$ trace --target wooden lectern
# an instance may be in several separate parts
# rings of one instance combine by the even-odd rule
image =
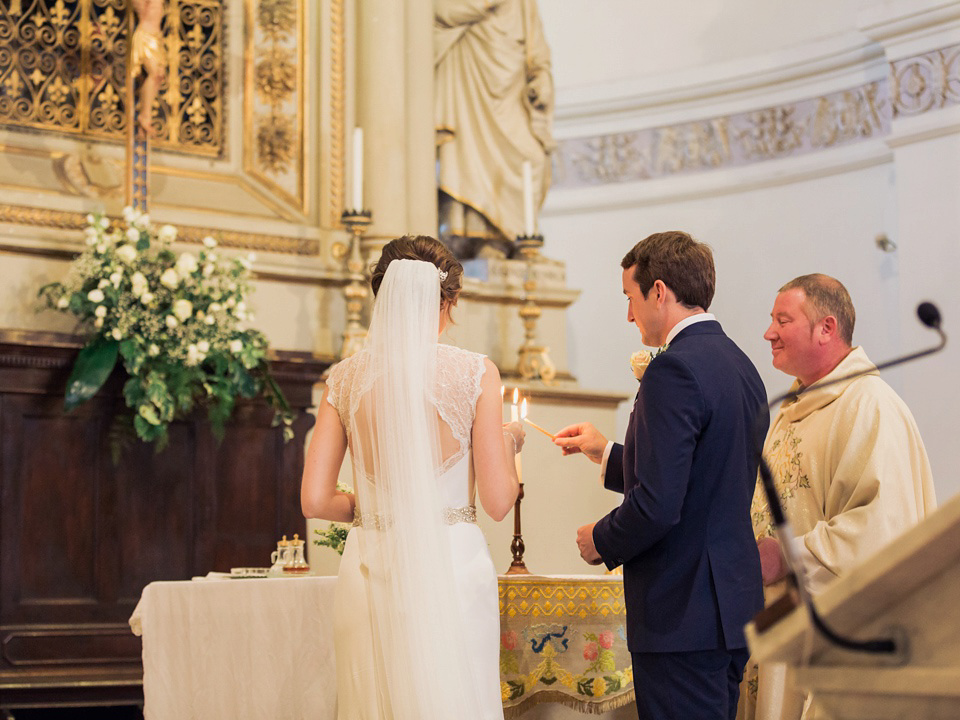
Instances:
[[[899,646],[896,655],[875,655],[838,649],[814,629],[808,611],[803,607],[797,608],[761,633],[752,622],[746,629],[751,652],[759,662],[786,662],[796,686],[815,695],[817,720],[879,720],[894,719],[955,720],[960,717],[960,496],[955,498],[851,572],[828,587],[815,601],[819,613],[834,632],[858,641],[892,636]]]

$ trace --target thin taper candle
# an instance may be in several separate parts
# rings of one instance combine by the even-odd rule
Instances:
[[[532,167],[530,161],[524,161],[522,166],[523,186],[524,229],[525,235],[531,238],[535,233],[534,207],[532,173]]]
[[[359,127],[355,127],[353,134],[353,155],[352,162],[353,178],[352,209],[358,211],[363,210],[363,130]]]

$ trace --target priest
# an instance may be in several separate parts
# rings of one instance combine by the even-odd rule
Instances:
[[[772,321],[764,336],[771,346],[774,367],[796,378],[790,390],[810,389],[781,406],[765,440],[764,453],[773,473],[778,493],[796,535],[794,551],[802,565],[809,592],[815,596],[834,579],[843,576],[937,507],[930,465],[915,420],[904,402],[882,378],[861,347],[852,346],[855,312],[849,293],[838,280],[820,273],[798,277],[781,288],[773,306]],[[784,665],[757,666],[750,661],[741,694],[741,717],[745,720],[795,720],[805,711],[810,718],[810,701],[787,684]],[[762,486],[758,483],[751,510],[760,556],[767,604],[783,594],[786,569],[774,532],[770,510]],[[838,379],[862,372],[866,374],[830,385]]]

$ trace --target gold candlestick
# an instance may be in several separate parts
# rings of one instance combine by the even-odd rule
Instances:
[[[344,261],[344,269],[348,282],[343,291],[346,302],[346,323],[340,355],[341,360],[351,356],[361,349],[366,338],[367,330],[362,321],[363,313],[369,294],[361,244],[363,235],[372,222],[372,213],[367,210],[346,210],[342,213],[341,220],[351,234],[349,247],[339,243],[334,244],[333,251],[335,258]]]
[[[514,535],[510,546],[513,557],[512,563],[506,573],[507,575],[530,574],[524,562],[523,555],[524,557],[525,546],[522,535],[521,520],[521,502],[524,496],[524,486],[522,480],[519,484],[519,491],[515,505],[514,524]]]
[[[537,285],[534,275],[534,262],[543,244],[543,236],[539,234],[518,236],[516,240],[517,247],[521,255],[526,261],[526,279],[524,283],[524,302],[518,312],[525,325],[525,339],[519,350],[517,371],[525,381],[538,379],[547,384],[551,383],[556,376],[556,369],[549,356],[549,348],[538,344],[536,340],[536,325],[541,315],[541,309],[537,304],[534,295]]]

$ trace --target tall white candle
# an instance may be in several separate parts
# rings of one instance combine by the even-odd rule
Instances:
[[[353,154],[352,161],[353,181],[352,204],[352,209],[359,211],[363,209],[363,130],[359,127],[355,127],[353,134]]]
[[[519,421],[525,412],[526,404],[525,397],[520,408],[517,403],[519,396],[519,389],[514,389],[513,402],[511,412],[512,421]],[[516,472],[519,482],[522,483],[523,479],[521,457],[519,450],[515,455],[515,464]]]
[[[534,203],[533,194],[532,167],[530,161],[524,161],[522,166],[523,180],[524,233],[529,237],[535,235]]]

